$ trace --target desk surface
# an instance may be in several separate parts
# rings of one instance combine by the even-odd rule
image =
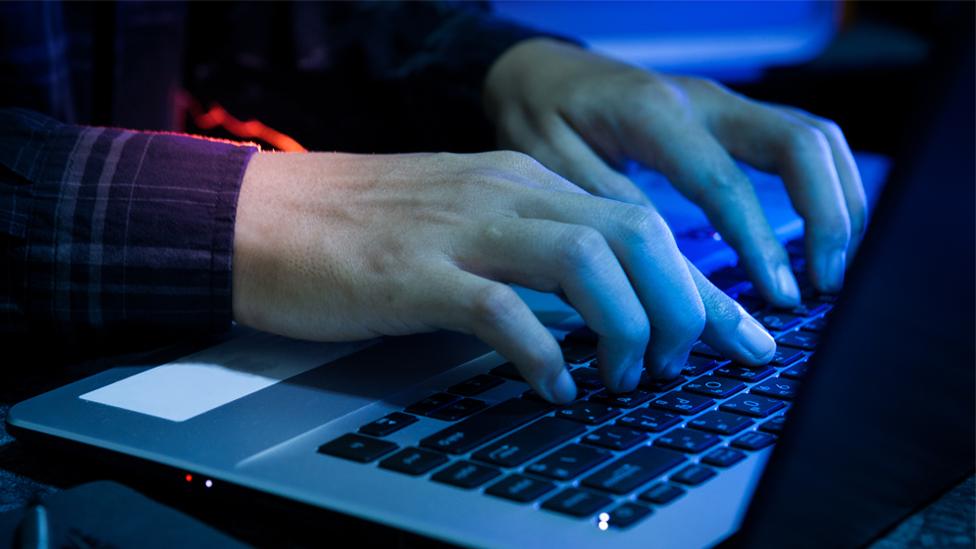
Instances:
[[[117,360],[94,360],[66,368],[25,368],[17,373],[7,372],[0,376],[0,513],[23,507],[34,497],[51,493],[103,477],[96,472],[66,461],[63,455],[48,455],[43,449],[23,444],[6,433],[5,418],[10,407],[20,401],[89,375],[114,364]],[[970,477],[927,507],[914,514],[872,545],[872,549],[890,549],[904,547],[928,547],[965,548],[976,547],[976,535],[974,531],[974,515],[976,511],[976,477]],[[246,540],[248,535],[246,531],[228,533]]]

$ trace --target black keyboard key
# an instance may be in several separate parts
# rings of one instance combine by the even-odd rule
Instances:
[[[743,269],[737,266],[728,266],[717,270],[708,275],[708,279],[717,287],[725,291],[745,283],[749,280]]]
[[[434,474],[431,479],[435,481],[452,485],[460,488],[471,489],[482,485],[501,474],[500,471],[491,467],[480,465],[466,461],[458,461],[450,466]]]
[[[686,378],[681,376],[671,379],[663,379],[651,377],[650,373],[645,371],[641,376],[639,386],[643,390],[654,393],[660,393],[672,390],[686,381]]]
[[[526,472],[558,480],[569,480],[576,477],[586,471],[611,458],[613,454],[606,449],[584,446],[573,443],[559,449],[525,468]]]
[[[572,341],[570,342],[565,342],[562,346],[563,357],[566,363],[577,365],[592,361],[596,356],[596,349],[595,345],[581,342]]]
[[[691,486],[697,486],[716,476],[716,471],[708,467],[700,465],[689,465],[676,473],[670,477],[670,481],[677,482]]]
[[[456,421],[464,418],[484,409],[488,406],[486,402],[480,400],[468,398],[465,398],[456,402],[441,408],[428,414],[429,417],[446,421]]]
[[[502,384],[504,380],[496,376],[481,374],[449,387],[448,391],[455,394],[468,397],[476,396]]]
[[[689,415],[697,413],[715,404],[714,400],[703,396],[685,392],[675,391],[656,398],[651,401],[652,406],[685,415]]]
[[[577,368],[570,373],[578,387],[584,389],[591,391],[600,390],[604,388],[604,384],[602,380],[600,372],[594,368]]]
[[[744,434],[731,442],[731,445],[742,449],[754,451],[759,450],[774,444],[776,440],[776,436],[762,432],[752,431]]]
[[[688,423],[688,426],[693,428],[707,431],[723,435],[733,435],[755,424],[751,419],[743,416],[719,411],[710,411],[695,418]]]
[[[813,300],[808,300],[789,311],[792,313],[807,318],[813,317],[826,312],[830,310],[831,306],[830,304],[824,302]]]
[[[736,297],[736,301],[750,314],[754,314],[766,308],[767,304],[762,298],[754,295],[745,294],[741,294]]]
[[[518,466],[565,441],[578,436],[585,432],[585,428],[580,423],[557,418],[547,417],[510,434],[484,447],[472,455],[474,459],[505,467],[513,467]]]
[[[721,362],[712,358],[693,355],[689,355],[687,363],[682,372],[683,375],[693,377],[706,373],[719,366]]]
[[[646,402],[652,398],[652,393],[638,389],[627,393],[612,393],[605,389],[591,397],[591,401],[599,402],[617,408],[633,408]]]
[[[558,410],[558,417],[592,425],[600,424],[618,415],[623,411],[600,403],[585,401],[575,402],[564,408]]]
[[[521,398],[526,399],[534,400],[538,402],[549,402],[534,390],[530,389],[521,394]],[[579,391],[577,391],[577,396],[579,396]]]
[[[447,462],[448,458],[442,454],[417,448],[407,448],[385,459],[379,463],[380,467],[415,476],[423,474]]]
[[[417,418],[411,415],[398,412],[394,412],[377,420],[363,426],[359,428],[359,432],[373,436],[381,437],[390,434],[418,421]]]
[[[759,430],[767,432],[776,435],[780,434],[783,430],[786,419],[786,415],[780,415],[772,418],[760,425]]]
[[[686,428],[676,428],[661,436],[655,440],[655,445],[657,446],[690,453],[699,453],[721,442],[720,438],[713,434]]]
[[[535,500],[555,488],[555,484],[530,478],[522,475],[513,474],[486,488],[485,493],[521,503],[527,503]]]
[[[362,463],[370,462],[397,449],[398,445],[388,441],[379,440],[356,434],[345,434],[319,447],[317,452],[345,459]]]
[[[613,503],[612,498],[602,495],[574,488],[567,488],[544,502],[541,508],[580,518],[592,516],[598,511]]]
[[[788,330],[800,325],[803,318],[786,312],[773,310],[761,312],[756,318],[769,330],[780,331]]]
[[[751,388],[750,393],[786,400],[794,400],[799,385],[798,381],[780,377],[768,379],[755,385]]]
[[[777,347],[774,355],[770,362],[772,365],[783,366],[790,364],[805,356],[801,351],[787,347]]]
[[[421,440],[421,446],[432,449],[453,454],[464,454],[487,441],[514,429],[543,415],[551,409],[549,405],[531,400],[514,398],[510,399],[463,420]]]
[[[826,317],[820,317],[809,322],[801,327],[801,330],[819,333],[825,329],[826,325]]]
[[[656,447],[644,446],[605,466],[585,478],[582,482],[586,486],[617,494],[626,494],[684,462],[686,458],[680,453]]]
[[[734,397],[721,405],[720,410],[762,418],[768,417],[771,414],[785,407],[785,404],[781,401],[758,395],[748,394],[742,394]]]
[[[584,325],[568,333],[563,339],[562,343],[566,344],[576,342],[589,343],[595,345],[598,341],[599,336],[588,327]]]
[[[419,415],[426,415],[436,410],[460,400],[460,397],[443,392],[431,395],[407,407],[405,411]]]
[[[649,489],[639,495],[639,499],[660,505],[671,503],[686,493],[683,488],[664,482],[659,482],[650,487]]]
[[[706,344],[700,341],[694,344],[691,350],[691,352],[697,355],[718,359],[723,358],[722,355]]]
[[[614,425],[603,427],[589,433],[580,440],[587,444],[599,446],[614,450],[626,450],[647,439],[645,433],[624,427]]]
[[[614,509],[609,513],[608,522],[609,526],[622,529],[627,528],[649,516],[652,512],[651,509],[643,505],[627,502]]]
[[[796,331],[785,334],[776,340],[778,345],[784,345],[806,350],[814,350],[819,342],[819,334],[815,332],[803,331]]]
[[[517,381],[524,381],[523,377],[515,365],[511,362],[507,362],[489,371],[493,375]]]
[[[747,457],[745,453],[735,449],[726,447],[721,447],[713,450],[702,457],[701,461],[707,464],[720,467],[729,467],[741,461]]]
[[[779,376],[791,379],[801,379],[805,375],[808,370],[809,366],[807,361],[803,361],[798,363],[783,371]]]
[[[643,408],[631,412],[620,418],[615,424],[634,429],[651,432],[661,432],[681,422],[682,418],[680,415],[669,412],[647,408]]]
[[[735,379],[748,382],[753,382],[761,380],[775,373],[775,369],[768,366],[751,367],[735,363],[731,363],[715,370],[713,375]]]
[[[685,384],[682,388],[682,390],[696,393],[717,398],[726,398],[745,389],[745,384],[737,380],[721,377],[709,375],[700,377]]]

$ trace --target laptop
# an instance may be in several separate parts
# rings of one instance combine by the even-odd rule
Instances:
[[[841,296],[819,295],[806,287],[803,307],[789,311],[771,309],[759,300],[706,225],[675,227],[682,244],[718,283],[769,328],[780,345],[771,365],[749,368],[728,361],[701,343],[677,380],[642,379],[639,391],[618,396],[603,389],[593,363],[594,341],[571,312],[526,293],[562,341],[564,355],[581,392],[575,403],[555,408],[537,397],[503,358],[465,335],[441,333],[337,345],[300,342],[238,328],[225,342],[163,365],[113,368],[16,405],[6,420],[17,437],[74,444],[130,460],[172,482],[215,494],[263,493],[307,507],[333,511],[453,544],[480,547],[707,547],[723,542],[750,547],[860,546],[973,473],[974,299],[972,58],[965,73],[945,82],[946,95],[911,155],[895,167]],[[800,227],[784,207],[776,226],[785,240]],[[802,247],[793,239],[787,247],[803,280]]]

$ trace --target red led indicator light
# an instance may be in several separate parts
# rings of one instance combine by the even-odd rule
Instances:
[[[193,478],[193,475],[191,474],[186,474],[184,478],[185,478],[186,482],[192,482]]]

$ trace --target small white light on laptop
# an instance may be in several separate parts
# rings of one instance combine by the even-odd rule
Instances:
[[[207,479],[204,484],[206,488],[211,488],[213,485],[213,481],[209,479]]]
[[[608,528],[608,523],[603,521],[602,521],[598,523],[598,528],[602,531],[606,531]]]
[[[598,516],[598,520],[601,522],[608,522],[610,517],[609,514],[604,512],[605,513],[600,513]]]
[[[610,518],[609,514],[604,512],[599,514],[598,517],[599,522],[598,523],[598,528],[602,531],[606,531],[608,528],[608,522]]]

